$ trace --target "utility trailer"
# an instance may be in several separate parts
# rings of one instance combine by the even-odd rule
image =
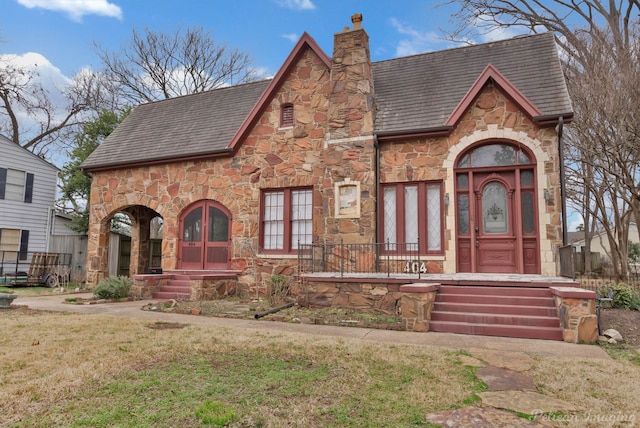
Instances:
[[[0,285],[11,286],[21,285],[24,286],[45,286],[52,287],[57,285],[62,279],[69,280],[71,264],[71,254],[67,253],[33,252],[0,251]]]

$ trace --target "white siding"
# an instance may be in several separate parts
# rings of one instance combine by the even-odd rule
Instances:
[[[53,165],[41,159],[30,152],[18,146],[0,134],[0,167],[20,170],[34,174],[32,203],[0,199],[0,228],[5,228],[29,230],[29,236],[28,251],[46,251],[48,230],[51,212],[54,207],[58,169]]]

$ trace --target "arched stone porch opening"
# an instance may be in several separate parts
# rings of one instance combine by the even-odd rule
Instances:
[[[125,215],[130,220],[130,228],[131,244],[129,266],[129,275],[134,275],[144,273],[151,267],[152,259],[152,221],[156,218],[162,219],[161,215],[151,208],[140,205],[129,205],[118,209],[106,214],[96,222],[90,222],[88,250],[89,265],[87,271],[87,285],[94,286],[109,276],[109,263],[110,257],[119,257],[119,254],[110,254],[110,243],[112,228],[112,220],[119,214]]]

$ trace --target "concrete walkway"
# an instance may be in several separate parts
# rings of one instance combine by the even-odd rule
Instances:
[[[140,310],[144,306],[158,301],[143,300],[139,301],[80,305],[63,303],[66,297],[90,298],[92,294],[74,294],[37,297],[18,297],[12,304],[26,306],[32,309],[66,312],[120,316],[169,322],[176,322],[215,327],[291,332],[348,339],[356,339],[379,342],[431,346],[466,350],[483,349],[504,352],[517,352],[521,354],[590,359],[610,359],[607,353],[597,346],[572,344],[556,341],[453,334],[432,332],[426,333],[406,332],[363,328],[277,322],[265,320],[250,320],[188,315]]]

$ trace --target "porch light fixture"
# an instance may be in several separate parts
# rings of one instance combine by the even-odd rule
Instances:
[[[445,193],[444,198],[444,205],[447,206],[448,206],[450,202],[449,198],[449,194],[447,193]]]
[[[549,189],[544,189],[544,198],[545,202],[550,203],[552,200],[551,191],[550,193]]]

